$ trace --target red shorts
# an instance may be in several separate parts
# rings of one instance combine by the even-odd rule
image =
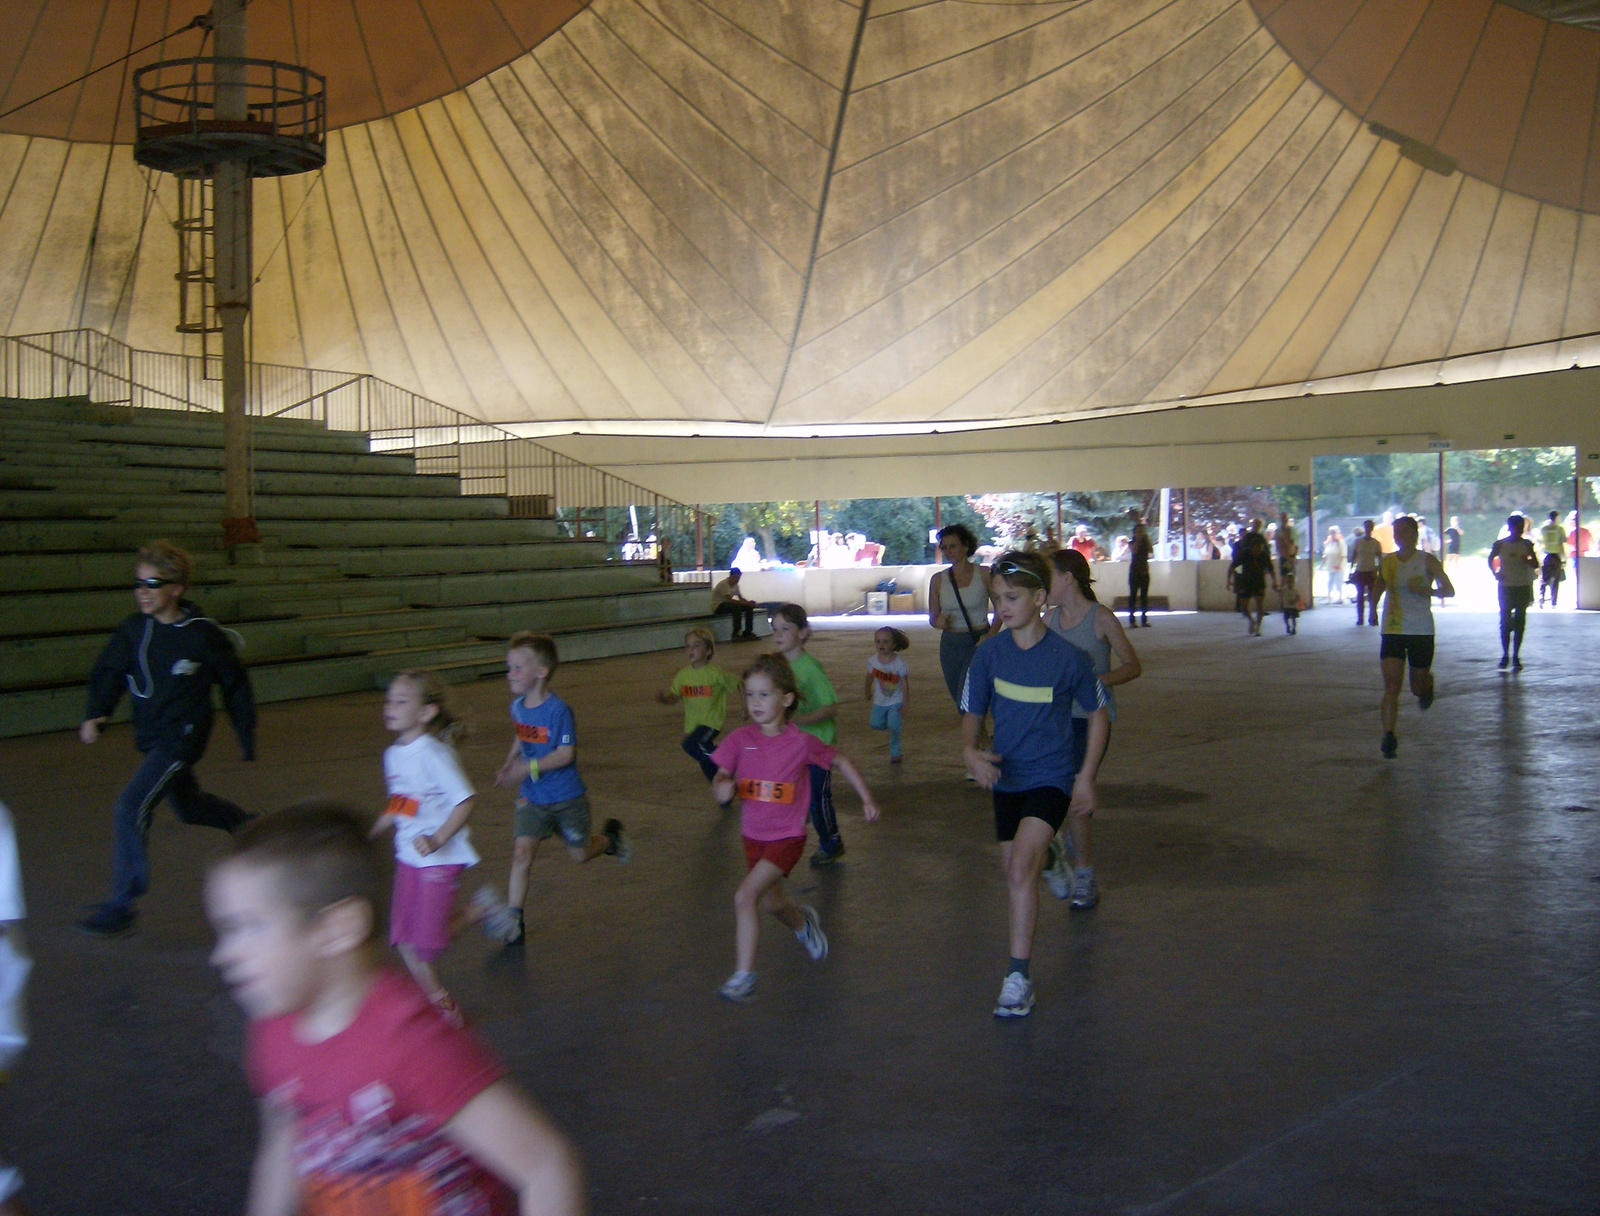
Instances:
[[[744,848],[748,869],[753,869],[760,860],[767,860],[780,869],[786,878],[803,855],[807,837],[802,836],[773,840],[758,840],[743,836]]]
[[[390,944],[408,946],[422,961],[431,962],[444,952],[450,941],[450,926],[455,907],[460,877],[466,866],[459,865],[414,866],[401,862],[396,864],[390,919]]]

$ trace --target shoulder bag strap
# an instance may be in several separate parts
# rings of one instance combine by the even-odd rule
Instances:
[[[945,573],[954,594],[957,600],[960,611],[970,635],[976,640],[982,637],[983,632],[973,626],[967,607],[961,594],[961,589],[954,579],[954,568],[952,565]],[[975,565],[974,580],[981,580],[979,569]]]

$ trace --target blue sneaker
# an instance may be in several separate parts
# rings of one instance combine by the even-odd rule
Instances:
[[[77,923],[77,929],[91,936],[106,939],[125,936],[133,930],[137,914],[131,907],[104,904],[89,916]]]

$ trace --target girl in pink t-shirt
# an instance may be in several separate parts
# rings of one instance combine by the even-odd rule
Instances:
[[[815,962],[825,958],[829,947],[814,907],[794,905],[783,882],[803,853],[810,803],[810,766],[839,771],[860,796],[866,821],[877,820],[880,812],[858,770],[845,756],[791,723],[798,697],[793,671],[783,655],[761,655],[743,674],[748,724],[727,734],[710,756],[719,768],[711,789],[719,803],[741,798],[744,849],[749,873],[735,893],[737,970],[720,988],[722,996],[739,1003],[749,997],[755,985],[754,965],[760,932],[760,911],[770,912],[792,930]]]

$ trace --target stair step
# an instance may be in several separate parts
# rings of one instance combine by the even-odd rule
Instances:
[[[439,624],[430,626],[409,624],[400,627],[332,632],[309,632],[304,637],[304,652],[311,656],[334,654],[362,654],[385,650],[452,645],[467,640],[466,630],[460,625]]]
[[[121,445],[114,440],[101,441],[40,439],[21,444],[0,445],[0,462],[15,452],[26,460],[40,464],[102,467],[223,469],[222,449],[147,444]],[[404,453],[339,453],[257,450],[252,463],[258,472],[267,470],[290,472],[306,471],[413,475],[414,458]]]
[[[90,470],[83,463],[52,465],[25,463],[17,453],[0,454],[0,489],[28,489],[70,495],[112,495],[127,497],[157,493],[195,493],[219,496],[224,492],[222,470],[146,466],[110,465]],[[322,472],[277,472],[257,470],[254,475],[255,493],[262,497],[286,496],[439,498],[460,496],[459,478],[439,474]]]

